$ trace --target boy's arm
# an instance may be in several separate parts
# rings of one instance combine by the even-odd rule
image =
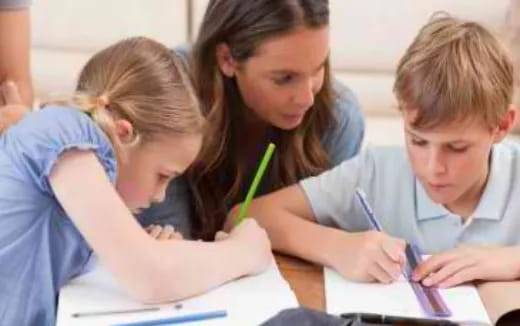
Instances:
[[[49,178],[53,191],[68,215],[104,264],[127,290],[140,300],[147,302],[169,301],[188,297],[208,290],[228,281],[244,275],[257,273],[268,267],[272,260],[271,249],[265,232],[251,219],[246,220],[243,226],[231,233],[227,239],[213,243],[181,240],[158,241],[146,234],[118,195],[94,153],[90,152],[71,150],[63,154],[54,167]]]
[[[249,208],[249,215],[255,218],[268,232],[274,249],[284,253],[292,255],[323,265],[333,268],[348,279],[359,281],[370,281],[391,282],[399,277],[404,249],[404,241],[392,238],[382,233],[373,231],[352,233],[318,224],[309,201],[300,185],[294,185],[254,200]],[[232,227],[234,218],[238,213],[238,205],[231,212],[228,218],[227,229]]]
[[[30,74],[30,15],[28,9],[21,9],[17,10],[0,10],[0,84],[8,80],[15,82],[20,91],[24,105],[32,108],[33,94],[32,84]],[[5,105],[5,102],[1,102],[0,105]]]
[[[274,250],[296,256],[330,267],[333,260],[329,256],[337,246],[335,236],[342,237],[344,232],[317,224],[313,211],[303,191],[299,185],[294,185],[256,199],[252,202],[248,211],[249,215],[255,218],[267,231],[271,240]],[[226,226],[226,230],[230,230],[239,211],[238,205],[230,212]],[[315,245],[320,241],[320,246]]]

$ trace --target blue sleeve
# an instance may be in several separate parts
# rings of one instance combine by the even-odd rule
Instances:
[[[52,190],[49,183],[48,178],[54,166],[62,153],[70,149],[89,150],[95,153],[106,172],[111,182],[115,182],[117,165],[114,152],[110,141],[103,131],[85,114],[74,108],[56,107],[47,107],[39,111],[26,115],[20,122],[8,129],[2,137],[2,146],[15,164],[22,175],[27,178],[42,192],[52,194]]]
[[[361,107],[356,97],[352,91],[338,81],[333,82],[336,99],[334,111],[336,119],[336,127],[323,137],[323,143],[330,156],[332,166],[336,166],[343,161],[353,157],[359,153],[363,141],[365,129],[365,122]]]

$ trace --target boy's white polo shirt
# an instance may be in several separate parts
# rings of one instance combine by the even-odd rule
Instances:
[[[520,145],[513,143],[502,143],[494,146],[492,151],[490,173],[484,192],[474,213],[468,223],[463,223],[460,217],[451,213],[441,205],[432,202],[419,181],[415,178],[404,147],[379,147],[369,148],[359,155],[320,175],[303,180],[300,183],[320,224],[341,228],[352,232],[368,230],[370,226],[354,195],[355,189],[359,187],[365,191],[376,216],[387,234],[417,243],[424,253],[433,253],[453,248],[460,243],[472,243],[506,245],[520,244]]]

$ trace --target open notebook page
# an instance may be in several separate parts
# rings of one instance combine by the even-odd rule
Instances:
[[[169,318],[194,313],[221,310],[227,310],[228,317],[196,323],[199,325],[258,325],[284,309],[298,307],[297,299],[287,283],[280,273],[274,260],[271,267],[264,273],[230,282],[205,294],[185,300],[179,302],[183,304],[181,309],[174,309],[175,303],[160,305],[151,305],[161,307],[161,311],[120,315],[76,318],[72,317],[72,313],[95,311],[100,311],[149,307],[134,300],[123,291],[111,275],[100,266],[95,267],[93,271],[73,280],[60,291],[57,321],[57,326],[106,325],[162,318]]]
[[[360,283],[348,281],[343,278],[336,272],[329,268],[325,268],[325,291],[327,312],[338,315],[344,313],[357,313],[362,312],[389,315],[421,318],[426,317],[410,285],[403,277],[392,284]],[[455,321],[469,321],[489,326],[491,323],[483,304],[475,287],[471,285],[464,285],[448,289],[441,289],[440,293],[453,315],[449,319]]]

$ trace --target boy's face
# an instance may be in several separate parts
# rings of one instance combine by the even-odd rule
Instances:
[[[406,146],[413,171],[423,186],[432,201],[445,206],[451,210],[462,207],[467,207],[468,201],[479,200],[481,192],[487,180],[489,161],[492,145],[502,140],[507,133],[509,126],[504,130],[503,126],[492,130],[479,121],[469,120],[427,130],[417,130],[413,126],[416,114],[416,110],[403,110]]]
[[[134,214],[138,214],[155,202],[162,202],[165,197],[166,188],[171,180],[184,172],[195,159],[199,151],[202,140],[200,136],[168,137],[164,136],[156,140],[124,149],[126,161],[119,165],[119,170],[116,188],[121,197]]]

